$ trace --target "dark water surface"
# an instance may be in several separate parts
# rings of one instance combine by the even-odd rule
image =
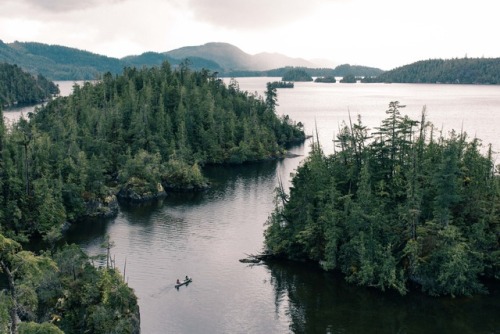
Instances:
[[[273,193],[280,177],[289,186],[289,176],[308,152],[307,143],[292,150],[303,157],[230,167],[210,167],[206,171],[214,186],[205,193],[172,195],[157,203],[140,207],[122,207],[117,219],[74,226],[67,236],[68,241],[78,243],[91,255],[104,252],[100,247],[106,233],[116,245],[112,250],[115,262],[139,297],[142,333],[450,333],[500,333],[500,294],[494,287],[490,295],[467,298],[434,298],[415,293],[404,296],[348,285],[340,278],[308,264],[285,263],[251,266],[240,263],[239,259],[262,250],[264,223],[273,209]],[[486,86],[350,84],[323,85],[311,83],[297,83],[294,89],[278,90],[279,113],[289,114],[293,120],[304,122],[309,134],[316,127],[326,152],[333,151],[332,139],[341,121],[347,119],[349,110],[354,119],[360,112],[364,123],[373,129],[383,119],[389,102],[396,100],[408,105],[402,112],[418,119],[423,106],[427,104],[428,118],[446,133],[450,129],[465,130],[500,149],[500,138],[497,134],[500,127],[500,86]],[[269,78],[239,78],[241,89],[262,93]],[[193,277],[192,283],[177,290],[174,286],[175,280],[186,275]]]

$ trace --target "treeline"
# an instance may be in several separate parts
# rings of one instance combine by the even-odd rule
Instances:
[[[284,73],[283,78],[282,76],[282,81],[303,82],[308,82],[313,81],[313,78],[303,69],[297,68],[293,68]]]
[[[111,265],[97,269],[78,246],[67,246],[57,251],[47,251],[39,255],[23,249],[19,243],[0,234],[0,273],[6,277],[7,289],[0,291],[0,333],[40,333],[49,334],[72,333],[127,333],[136,334],[140,333],[140,323],[139,308],[133,290],[128,287],[119,272]]]
[[[170,189],[201,188],[207,184],[200,167],[206,164],[238,163],[284,156],[286,145],[304,140],[302,125],[293,123],[288,116],[279,117],[275,114],[276,88],[269,88],[266,99],[239,90],[237,82],[233,81],[228,86],[207,71],[193,72],[186,66],[174,72],[167,62],[159,68],[141,69],[127,68],[121,76],[104,75],[100,82],[75,87],[72,95],[55,99],[29,116],[29,120],[22,119],[7,131],[3,122],[0,128],[0,216],[1,220],[0,231],[8,237],[39,234],[45,238],[58,233],[65,222],[76,220],[83,216],[114,214],[107,209],[117,209],[116,195],[128,200],[147,200],[161,196]]]
[[[0,39],[0,59],[4,62],[17,65],[30,73],[40,74],[52,80],[94,80],[100,77],[101,74],[106,72],[119,73],[123,71],[124,65],[119,59],[98,55],[90,52],[62,46],[31,42],[25,42],[3,43]]]
[[[461,84],[500,84],[500,58],[463,58],[459,59],[433,59],[420,61],[385,72],[373,78],[367,78],[368,82],[405,83],[438,83]]]
[[[289,195],[280,187],[277,191],[277,206],[269,219],[265,237],[266,249],[272,254],[292,259],[317,261],[326,269],[341,271],[348,281],[359,285],[396,290],[404,295],[413,284],[432,295],[470,295],[487,291],[482,279],[500,279],[500,179],[495,173],[491,147],[485,155],[481,153],[481,143],[479,139],[468,140],[466,134],[452,132],[446,139],[426,120],[424,111],[420,122],[400,114],[401,105],[397,102],[391,102],[387,111],[388,116],[372,134],[359,118],[357,122],[342,126],[336,140],[336,153],[326,157],[318,142],[314,143],[312,152],[295,173]]]
[[[294,88],[294,82],[288,81],[275,81],[271,82],[271,88]],[[268,88],[269,90],[269,87]]]
[[[16,65],[11,65],[4,63],[0,63],[0,106],[6,107],[19,104],[31,104],[41,102],[51,98],[54,95],[59,93],[59,89],[53,82],[49,81],[41,75],[35,77],[30,74],[25,72]]]
[[[134,56],[129,56],[119,59],[105,56],[86,51],[68,47],[56,45],[51,45],[33,42],[23,42],[3,43],[0,39],[0,62],[15,64],[20,67],[33,74],[40,74],[52,80],[95,80],[100,78],[103,73],[109,72],[113,74],[120,74],[125,67],[135,67],[139,68],[144,67],[160,66],[163,62],[167,61],[174,66],[180,65],[186,59],[176,59],[164,53],[148,52]],[[214,71],[222,71],[221,66],[215,62],[207,59],[196,57],[188,57],[190,68],[197,69],[208,68]]]
[[[303,70],[309,77],[343,77],[348,75],[352,75],[358,77],[374,77],[379,75],[385,71],[381,70],[381,69],[357,65],[344,64],[336,66],[335,68],[317,68],[295,67],[283,67],[281,68],[263,71],[233,71],[228,73],[224,73],[225,76],[234,77],[283,77],[288,72],[294,70]]]
[[[314,80],[314,82],[321,83],[336,83],[337,81],[335,77],[331,76],[326,76],[328,77],[319,77]]]
[[[159,66],[167,60],[172,66],[177,66],[183,63],[188,62],[190,68],[196,70],[208,69],[213,72],[217,72],[221,73],[223,69],[219,64],[212,60],[199,57],[187,57],[181,60],[181,59],[174,58],[165,53],[149,52],[142,53],[144,54],[133,56],[127,56],[119,60],[123,63],[123,67],[135,67],[139,68],[144,67]]]
[[[353,75],[347,75],[343,77],[340,81],[342,83],[355,83],[357,82],[357,78]]]
[[[213,72],[218,72],[219,76],[228,77],[282,77],[284,73],[294,67],[285,67],[269,70],[227,70],[233,68],[248,68],[257,67],[262,68],[262,64],[252,62],[246,57],[251,57],[235,47],[230,45],[221,45],[218,53],[210,55],[201,51],[204,46],[194,47],[199,49],[195,54],[202,55],[197,57],[192,54],[172,51],[164,53],[152,52],[146,52],[140,55],[131,55],[120,59],[105,56],[69,47],[32,42],[21,42],[5,43],[0,40],[0,62],[15,64],[31,73],[40,74],[51,80],[95,80],[100,78],[103,73],[109,72],[113,74],[120,74],[125,67],[146,67],[159,66],[167,60],[172,66],[180,66],[188,58],[191,69],[208,69]],[[359,77],[372,77],[380,75],[383,71],[377,68],[355,65],[343,64],[333,68],[315,68],[295,67],[306,70],[309,75],[315,77],[340,76],[353,75]]]

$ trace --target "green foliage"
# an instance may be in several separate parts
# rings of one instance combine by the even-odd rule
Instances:
[[[8,133],[2,123],[0,127],[0,152],[2,159],[0,178],[0,215],[3,219],[0,229],[13,237],[38,234],[53,243],[57,237],[57,230],[68,220],[75,220],[84,215],[97,213],[107,203],[112,203],[111,197],[122,190],[123,197],[153,198],[163,194],[163,189],[199,189],[207,185],[200,168],[206,163],[239,163],[280,157],[284,155],[286,145],[305,140],[302,124],[296,124],[287,116],[278,117],[275,113],[277,98],[275,89],[264,98],[240,90],[235,80],[228,86],[207,70],[192,72],[185,61],[177,71],[166,62],[161,67],[148,69],[126,68],[120,77],[107,72],[99,82],[75,85],[73,95],[55,99],[32,115],[29,120],[19,120]]]
[[[113,73],[119,73],[126,64],[117,59],[95,54],[90,52],[57,45],[53,45],[31,42],[15,42],[6,44],[0,41],[0,61],[12,64],[16,64],[27,71],[34,74],[40,74],[52,80],[92,80],[100,77],[101,73],[109,71]]]
[[[271,82],[270,85],[275,88],[294,88],[294,84],[293,82],[277,81],[273,81],[275,82]]]
[[[183,161],[171,159],[166,163],[165,170],[162,176],[162,183],[166,185],[169,188],[189,189],[194,188],[202,188],[206,187],[207,182],[203,175],[199,166],[197,163],[190,165]]]
[[[64,332],[55,325],[50,323],[46,322],[40,324],[35,322],[24,322],[19,325],[19,334],[64,334]]]
[[[500,84],[500,58],[457,58],[448,60],[438,59],[432,59],[420,61],[385,72],[372,81],[381,82],[408,83],[438,83],[461,84]]]
[[[423,289],[432,295],[449,294],[453,296],[460,295],[469,295],[477,293],[484,292],[484,287],[478,282],[478,276],[484,271],[484,263],[482,260],[482,254],[470,246],[467,239],[462,236],[459,228],[455,226],[451,225],[441,229],[429,223],[428,228],[419,230],[420,235],[417,241],[421,240],[421,245],[425,245],[432,241],[434,247],[428,255],[426,249],[424,256],[419,258],[416,271]]]
[[[377,68],[355,65],[346,64],[342,64],[337,66],[334,71],[334,76],[340,76],[342,77],[350,75],[357,77],[367,77],[376,76],[381,74],[385,72]]]
[[[314,80],[314,82],[323,83],[336,83],[337,80],[336,79],[334,76],[326,76],[324,77],[319,77]]]
[[[0,62],[15,64],[33,74],[39,73],[52,80],[93,80],[102,77],[103,73],[119,74],[124,67],[132,66],[137,68],[159,66],[166,61],[175,66],[180,66],[185,60],[189,61],[190,68],[198,70],[208,69],[226,77],[246,77],[251,76],[282,77],[291,67],[286,67],[270,70],[252,70],[252,68],[267,68],[267,60],[257,59],[243,52],[235,46],[225,43],[208,43],[201,46],[185,47],[164,53],[146,52],[140,55],[132,55],[119,59],[96,54],[86,51],[63,46],[29,42],[23,42],[3,43],[0,39]],[[333,68],[302,68],[311,76],[344,76],[348,74],[373,77],[382,73],[382,69],[356,65],[343,64]],[[276,62],[271,59],[272,64]]]
[[[154,155],[144,150],[140,150],[133,158],[129,157],[120,172],[119,178],[121,183],[124,184],[128,182],[133,178],[139,179],[144,181],[151,191],[155,190],[160,179],[161,171],[160,158],[159,154]]]
[[[342,83],[356,83],[357,81],[356,77],[354,75],[350,74],[343,76],[343,78],[339,81]]]
[[[65,247],[52,255],[47,253],[39,255],[21,249],[18,243],[0,234],[0,269],[8,276],[9,284],[8,293],[0,292],[0,326],[2,330],[12,325],[16,328],[17,316],[23,322],[18,325],[19,333],[73,333],[87,331],[94,333],[139,333],[139,312],[136,298],[132,290],[126,285],[118,271],[113,268],[95,268],[80,248],[74,245]]]
[[[312,77],[303,69],[301,68],[292,68],[283,74],[282,81],[296,81],[294,82],[301,81],[313,81]]]
[[[59,89],[54,83],[49,81],[44,77],[40,75],[35,77],[30,74],[25,72],[16,65],[10,65],[6,63],[0,63],[0,106],[11,106],[15,104],[32,104],[41,102],[49,99],[55,94],[59,94]]]
[[[315,68],[295,67],[295,68],[304,70],[309,76],[316,77],[328,77],[333,78],[337,76],[342,77],[348,75],[354,75],[358,77],[374,77],[379,75],[385,71],[377,68],[355,65],[343,64],[333,68]],[[293,67],[284,67],[265,71],[245,71],[241,70],[228,72],[226,76],[235,77],[283,77],[285,73],[294,68]]]
[[[1,290],[3,291],[0,291],[0,332],[3,333],[8,333],[9,331],[10,317],[9,311],[11,307],[11,300],[5,290]]]
[[[498,279],[499,265],[499,239],[498,235],[500,180],[494,173],[491,148],[486,156],[481,153],[479,140],[468,141],[465,133],[458,135],[452,132],[448,138],[434,138],[431,124],[425,121],[425,112],[420,123],[400,114],[401,106],[398,101],[389,103],[388,116],[371,136],[360,121],[342,126],[336,141],[338,150],[330,156],[325,156],[316,142],[308,157],[294,175],[289,196],[280,188],[277,194],[276,208],[269,218],[265,236],[267,250],[277,256],[319,262],[325,269],[341,271],[349,282],[382,290],[393,289],[403,294],[407,292],[409,281],[419,284],[424,292],[434,295],[468,295],[485,292],[481,277]]]

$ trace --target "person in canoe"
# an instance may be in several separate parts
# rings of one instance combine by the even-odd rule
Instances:
[[[186,274],[185,279],[185,281],[188,281],[190,279]]]
[[[180,284],[180,280],[178,279],[177,278],[176,284]]]

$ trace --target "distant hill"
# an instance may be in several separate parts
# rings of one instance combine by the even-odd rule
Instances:
[[[166,52],[165,54],[173,58],[180,59],[195,57],[209,59],[215,62],[225,69],[250,69],[247,67],[251,61],[251,56],[233,45],[225,43],[208,43],[200,46],[188,46]]]
[[[285,66],[303,67],[312,68],[319,67],[316,63],[300,58],[291,58],[287,56],[277,53],[260,53],[253,56],[254,65],[252,68],[258,69],[259,67],[265,70],[267,70]]]
[[[465,84],[500,84],[500,58],[457,58],[448,60],[438,59],[433,59],[420,61],[385,72],[373,79],[368,80],[375,82],[412,83],[442,83]]]
[[[41,74],[51,80],[90,80],[98,78],[105,72],[116,74],[122,73],[124,67],[146,67],[157,66],[167,61],[175,67],[188,58],[189,67],[195,70],[204,68],[219,73],[219,76],[273,76],[282,77],[287,70],[294,67],[306,69],[310,76],[325,76],[329,75],[342,76],[346,70],[357,76],[375,76],[381,74],[381,70],[361,66],[341,65],[335,69],[327,68],[319,68],[315,63],[299,58],[292,58],[278,53],[261,53],[253,55],[244,52],[236,46],[226,43],[209,43],[198,46],[189,46],[162,53],[154,52],[148,52],[138,55],[131,55],[120,59],[105,56],[69,47],[31,42],[24,42],[4,43],[0,39],[0,62],[15,64],[33,74]]]
[[[161,65],[164,61],[168,61],[172,65],[176,66],[186,59],[188,59],[188,63],[190,68],[198,70],[203,68],[208,69],[212,71],[223,71],[223,68],[219,64],[212,60],[193,56],[185,58],[179,59],[170,56],[164,53],[147,52],[140,55],[128,56],[120,59],[124,66],[134,66],[139,68],[144,66],[148,67]]]
[[[101,73],[108,71],[115,73],[120,73],[123,69],[123,65],[121,61],[117,59],[95,54],[90,52],[62,46],[45,44],[32,42],[17,42],[6,44],[0,41],[0,61],[12,64],[16,64],[22,68],[33,74],[41,74],[51,80],[95,79]]]
[[[168,61],[173,63],[175,59],[168,56],[163,53],[151,52],[146,52],[140,55],[135,55],[127,56],[120,59],[124,62],[137,67],[140,67],[146,64],[150,66],[156,66],[161,65],[164,61]]]
[[[233,45],[226,43],[219,43],[213,42],[198,46],[188,46],[166,52],[165,54],[174,58],[181,59],[195,57],[209,59],[220,65],[225,72],[240,70],[249,70],[260,71],[267,70],[278,67],[289,66],[312,67],[316,67],[316,65],[304,59],[288,57],[284,55],[275,53],[260,53],[255,55],[251,55],[245,52]]]

